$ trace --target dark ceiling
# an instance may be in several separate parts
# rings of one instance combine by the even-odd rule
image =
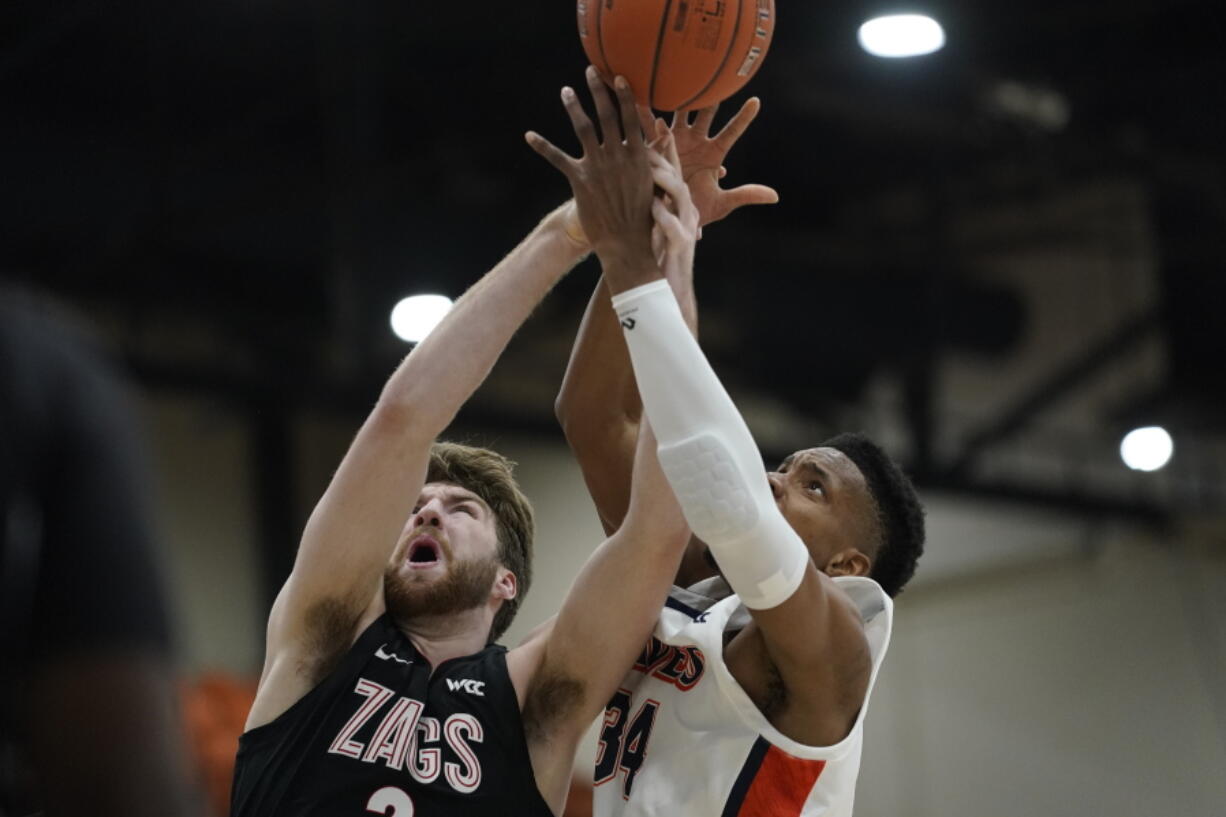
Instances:
[[[7,2],[0,46],[0,177],[3,187],[3,270],[96,316],[149,386],[195,389],[259,403],[320,404],[361,411],[403,349],[387,340],[386,312],[398,297],[426,288],[457,296],[567,193],[562,179],[522,143],[528,128],[570,145],[557,89],[580,81],[584,63],[571,2],[236,2]],[[857,401],[874,372],[896,371],[906,385],[912,469],[934,484],[966,482],[968,456],[941,459],[932,450],[934,363],[949,348],[1004,361],[1026,334],[1030,316],[1019,293],[977,274],[975,263],[950,237],[959,216],[998,201],[1032,198],[1097,179],[1130,179],[1148,193],[1162,297],[1116,345],[1158,328],[1170,354],[1162,384],[1116,414],[1160,415],[1210,434],[1224,433],[1221,367],[1226,241],[1223,5],[1185,0],[977,2],[948,0],[917,4],[944,21],[950,44],[935,56],[893,62],[868,57],[855,43],[855,28],[878,3],[777,0],[779,23],[769,57],[748,90],[764,99],[763,115],[730,159],[730,182],[761,181],[780,190],[780,206],[742,213],[708,231],[700,253],[700,294],[710,353],[727,380],[820,416]],[[508,365],[528,368],[539,351],[554,383],[594,276],[591,266],[562,285],[509,353]],[[980,448],[1010,435],[1116,351],[1088,349],[1008,416],[981,418]],[[534,413],[484,411],[482,423],[546,425],[549,405]]]

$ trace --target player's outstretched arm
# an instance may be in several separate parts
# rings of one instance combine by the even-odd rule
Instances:
[[[594,717],[600,712],[647,639],[688,539],[688,529],[656,461],[654,438],[645,426],[638,445],[627,512],[617,531],[597,549],[578,576],[553,624],[508,655],[508,667],[520,699],[537,785],[555,810],[560,810],[571,777],[574,748]],[[615,83],[616,101],[593,73],[588,78],[600,128],[600,136],[572,90],[564,89],[563,101],[584,152],[579,159],[568,156],[541,137],[530,134],[529,143],[568,178],[582,225],[605,269],[623,278],[648,280],[661,274],[652,250],[654,190],[651,151],[640,132],[632,94],[622,78]]]
[[[560,810],[571,779],[574,752],[593,719],[599,715],[647,641],[667,594],[689,537],[689,529],[659,466],[650,425],[644,422],[637,447],[629,509],[622,526],[593,553],[579,573],[551,627],[507,658],[514,679],[518,671],[524,724],[538,787],[549,803]]]
[[[610,305],[610,295],[603,276],[598,282],[584,313],[555,405],[555,414],[578,464],[606,535],[612,533],[624,518],[629,504],[632,464],[641,415],[641,403],[620,328]]]
[[[602,277],[586,309],[554,410],[578,463],[607,534],[616,529],[628,508],[631,466],[642,406],[618,323],[611,307],[606,279]],[[778,196],[772,188],[750,183],[727,191],[718,185],[725,173],[723,161],[760,111],[758,98],[749,99],[732,119],[714,135],[710,133],[718,105],[699,110],[692,122],[685,111],[674,116],[666,146],[675,152],[702,225],[720,220],[743,205],[776,203]],[[688,324],[696,330],[697,319],[691,276],[669,277]],[[640,110],[640,120],[656,128],[650,111]],[[600,82],[589,70],[589,82]]]
[[[628,507],[633,456],[638,431],[640,404],[619,329],[608,305],[607,291],[601,279],[586,312],[555,407],[561,424],[578,461],[607,534],[619,527]],[[617,253],[609,254],[596,245],[623,240],[626,232],[614,232],[603,208],[605,197],[602,191],[589,188],[592,174],[614,169],[612,162],[630,160],[632,154],[616,152],[622,133],[622,117],[614,113],[606,86],[593,67],[586,71],[587,86],[596,105],[601,131],[588,119],[572,93],[565,102],[584,154],[579,160],[572,159],[530,133],[528,142],[568,177],[575,192],[580,231],[584,233],[603,263],[621,263]],[[632,156],[643,174],[645,151],[637,109],[625,117],[627,131],[639,148]],[[646,221],[635,226],[636,236],[649,235],[651,219],[648,208],[638,214]],[[649,258],[648,246],[640,243],[638,250]],[[640,207],[650,201],[639,191]]]
[[[623,328],[645,412],[659,439],[659,459],[694,534],[709,546],[726,579],[750,609],[764,650],[763,657],[783,682],[789,704],[787,722],[775,725],[794,739],[814,746],[837,742],[851,725],[844,702],[859,699],[868,680],[867,644],[857,609],[829,578],[816,569],[803,542],[778,509],[750,431],[686,327],[671,289],[662,279],[645,284],[610,277],[613,303]],[[674,168],[657,168],[656,183],[675,200],[683,201],[688,192]],[[658,205],[654,213],[671,243],[684,234],[673,214]]]
[[[406,357],[390,377],[306,525],[291,575],[280,592],[269,620],[266,662],[260,691],[247,726],[271,720],[311,687],[332,656],[350,646],[361,617],[375,598],[387,560],[424,482],[430,445],[488,373],[510,338],[556,281],[585,254],[565,233],[567,205],[546,217],[521,244],[474,285],[458,301],[441,323]]]

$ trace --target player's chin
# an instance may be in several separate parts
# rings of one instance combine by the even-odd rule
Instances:
[[[385,574],[385,580],[406,589],[411,588],[420,588],[434,583],[445,577],[446,571],[440,562],[433,563],[426,565],[411,563],[406,560],[389,567]]]
[[[402,567],[386,573],[384,581],[384,595],[389,607],[405,614],[418,612],[417,603],[422,599],[430,597],[447,584],[447,576],[443,570],[407,570]]]

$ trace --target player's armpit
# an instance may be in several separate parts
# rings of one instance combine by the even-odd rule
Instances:
[[[532,685],[523,706],[522,715],[526,736],[530,743],[554,740],[560,728],[575,720],[574,712],[583,705],[586,689],[585,682],[573,673],[562,671],[552,667],[539,674]]]
[[[519,701],[522,721],[537,788],[546,801],[559,813],[568,793],[575,752],[583,732],[575,713],[583,704],[585,689],[583,682],[571,672],[543,664],[555,618],[536,628],[519,646],[507,653],[507,668]]]
[[[864,701],[872,671],[871,653],[858,608],[833,580],[810,564],[797,590],[783,603],[766,610],[750,610],[754,622],[729,643],[725,656],[727,666],[769,721],[787,737],[809,746],[828,746],[840,742],[851,730]]]

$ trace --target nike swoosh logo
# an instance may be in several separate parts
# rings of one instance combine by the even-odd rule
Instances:
[[[414,662],[399,657],[393,653],[385,652],[386,642],[376,650],[375,657],[384,660],[393,660],[406,665],[410,665]]]

